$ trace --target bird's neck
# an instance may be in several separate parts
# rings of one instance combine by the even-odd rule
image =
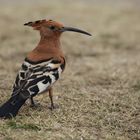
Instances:
[[[60,57],[62,56],[63,58],[63,53],[61,49],[61,47],[60,38],[53,37],[51,38],[46,38],[42,36],[41,37],[40,41],[39,43],[35,49],[27,55],[27,58],[31,60],[36,61],[47,59],[54,57]]]
[[[47,52],[52,49],[58,49],[56,50],[61,49],[60,46],[61,46],[60,39],[59,37],[52,37],[48,38],[43,36],[42,35],[39,43],[37,47],[41,52],[41,50],[45,51],[46,49]]]

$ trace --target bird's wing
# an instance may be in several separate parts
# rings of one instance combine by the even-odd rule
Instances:
[[[38,62],[40,63],[33,64],[25,59],[24,63],[23,63],[22,67],[17,76],[13,89],[13,93],[12,95],[18,94],[21,90],[24,91],[28,91],[31,96],[35,96],[36,94],[41,93],[47,90],[54,82],[58,80],[61,74],[64,69],[65,65],[65,63],[60,63],[62,62],[53,58],[46,61]]]

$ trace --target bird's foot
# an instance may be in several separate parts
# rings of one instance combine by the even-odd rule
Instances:
[[[37,108],[41,106],[41,104],[39,103],[34,103],[29,106],[32,108]]]
[[[59,105],[57,104],[53,104],[55,105],[50,105],[47,107],[51,110],[58,109],[59,107]]]

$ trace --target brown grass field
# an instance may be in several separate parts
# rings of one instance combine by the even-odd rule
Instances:
[[[55,103],[59,104],[60,108],[51,112],[47,107],[50,101],[47,93],[36,97],[36,100],[41,103],[41,106],[36,109],[29,108],[29,104],[24,105],[15,119],[9,120],[0,120],[0,140],[140,140],[140,7],[139,9],[140,4],[138,0],[136,1],[127,0],[115,2],[110,0],[97,2],[90,0],[85,1],[81,0],[72,1],[64,0],[58,0],[36,3],[32,1],[28,4],[25,0],[25,3],[15,2],[14,3],[0,0],[0,74],[0,104],[7,100],[10,96],[16,75],[27,53],[35,47],[39,40],[39,34],[30,28],[22,26],[24,23],[30,21],[44,18],[53,19],[61,22],[68,26],[77,27],[88,31],[94,35],[91,37],[74,33],[64,33],[61,39],[62,41],[62,47],[65,53],[67,61],[66,69],[61,78],[56,84],[54,88],[54,97]]]

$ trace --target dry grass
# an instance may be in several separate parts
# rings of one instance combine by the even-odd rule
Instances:
[[[21,25],[27,21],[39,19],[46,17],[51,17],[56,20],[72,26],[87,30],[93,34],[93,37],[89,37],[72,33],[65,33],[62,38],[62,42],[63,48],[67,57],[67,67],[61,79],[55,86],[55,102],[60,105],[60,108],[52,112],[46,108],[49,103],[49,99],[47,94],[35,98],[40,102],[42,106],[36,109],[29,108],[29,105],[25,105],[15,119],[9,120],[0,120],[0,140],[27,140],[31,139],[36,140],[92,140],[140,140],[140,56],[139,54],[140,50],[140,11],[137,6],[131,5],[116,6],[105,4],[85,3],[81,1],[78,1],[74,3],[67,1],[62,2],[58,4],[56,1],[51,3],[50,2],[43,5],[16,5],[0,6],[0,27],[1,31],[0,36],[0,103],[2,103],[9,98],[14,80],[17,72],[27,52],[33,49],[39,40],[39,36],[36,32]]]

